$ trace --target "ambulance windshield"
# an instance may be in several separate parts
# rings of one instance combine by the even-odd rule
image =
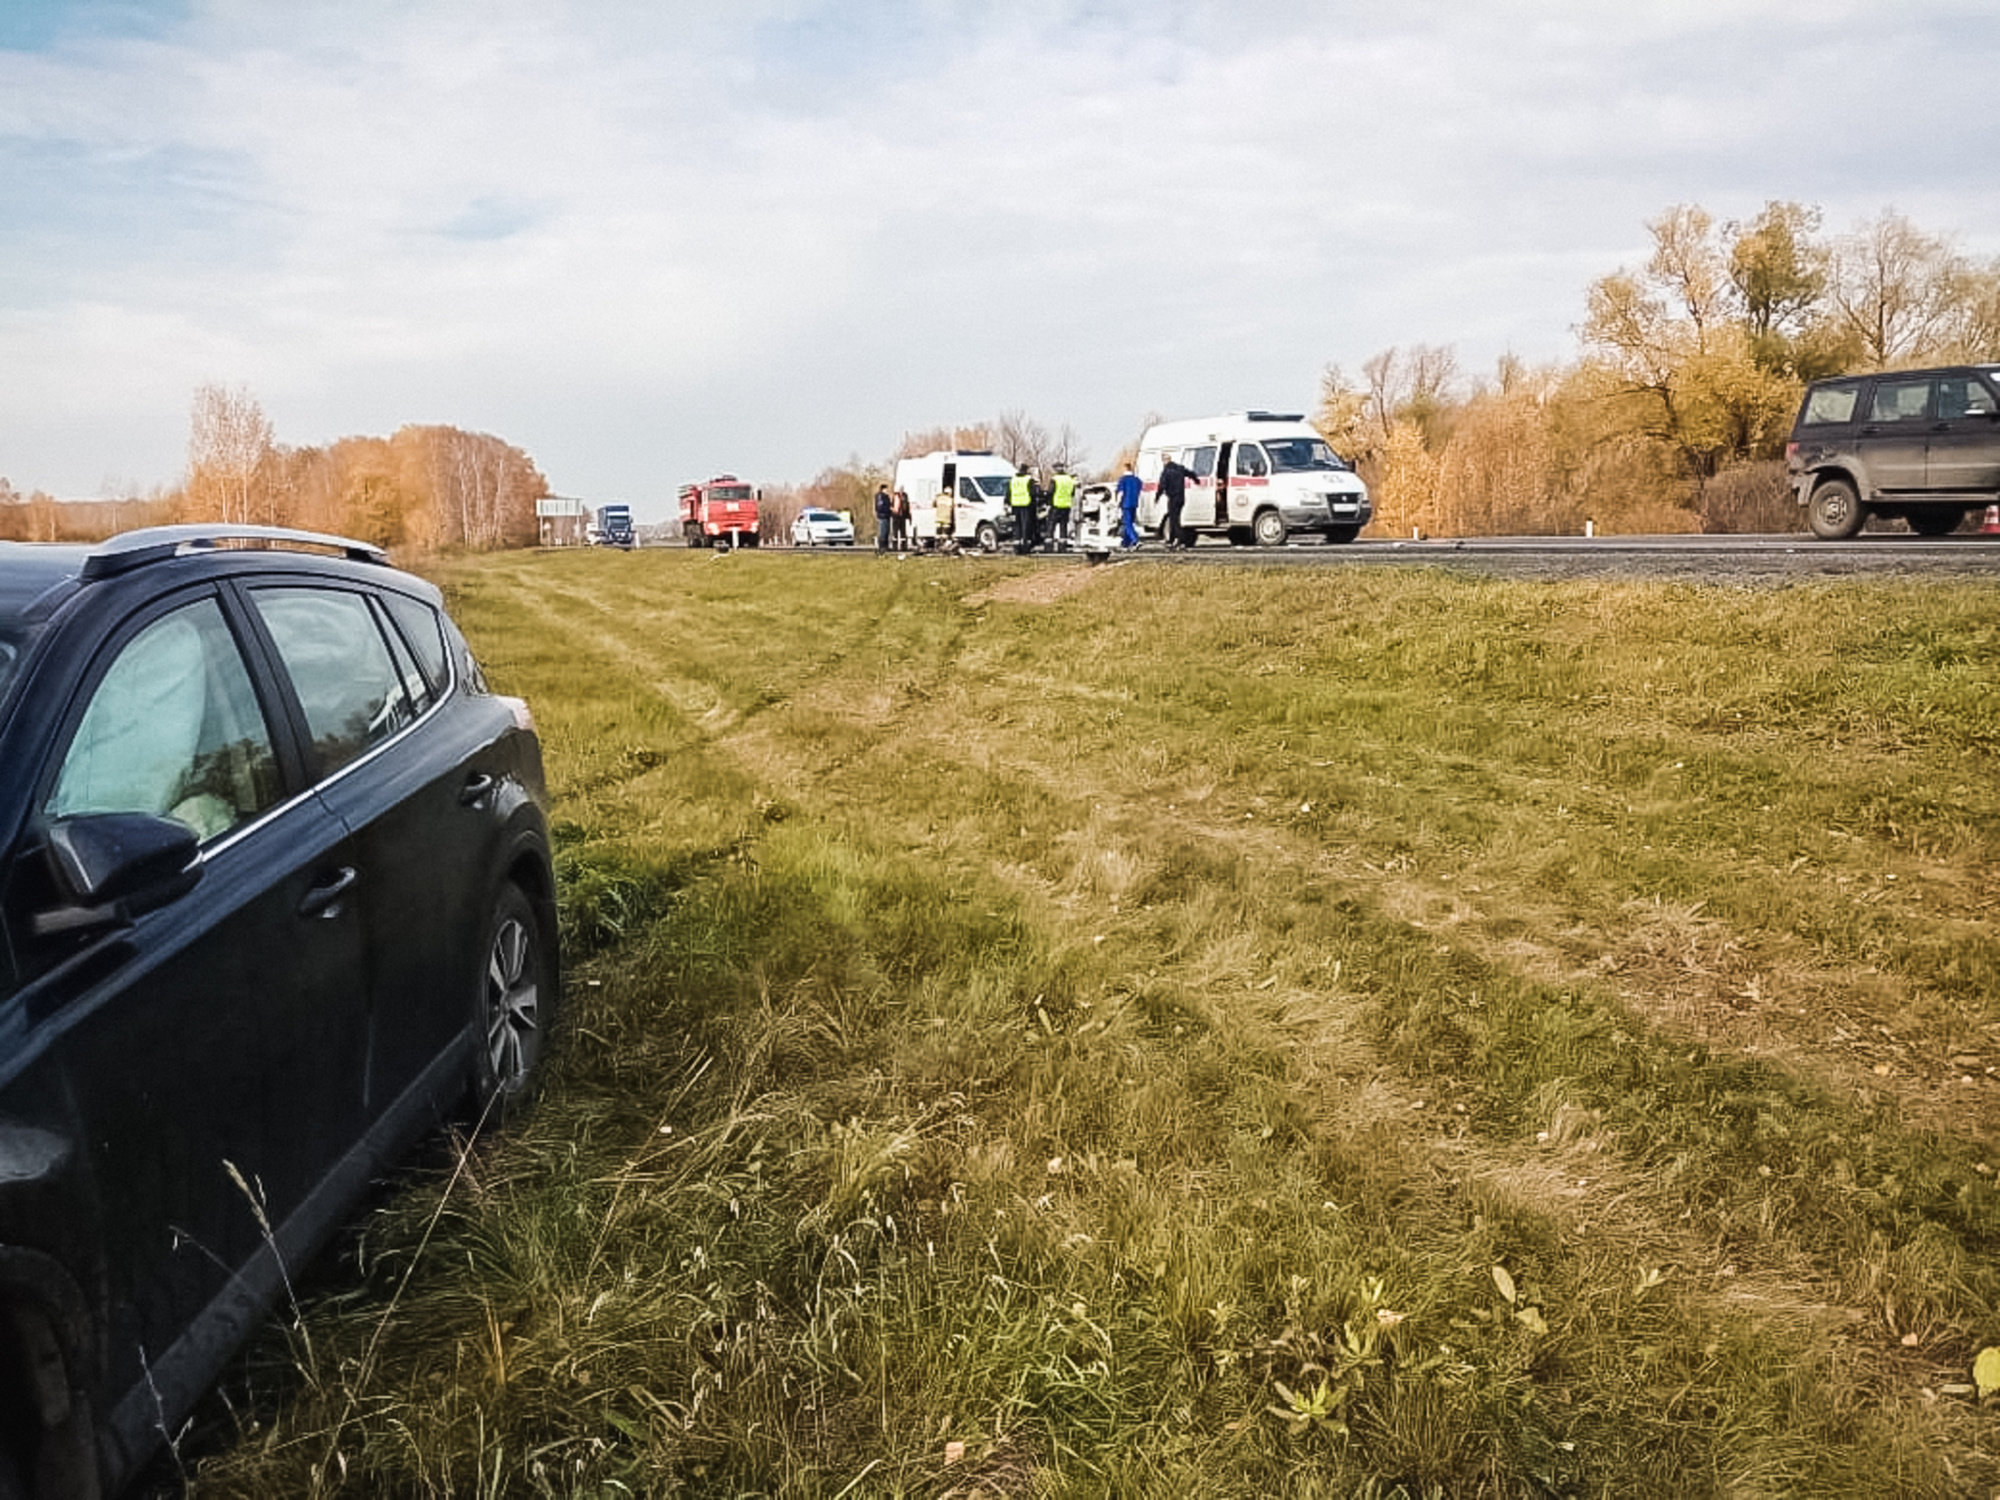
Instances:
[[[1268,452],[1274,472],[1345,471],[1349,467],[1324,441],[1316,438],[1293,438],[1289,439],[1263,439],[1263,445]]]

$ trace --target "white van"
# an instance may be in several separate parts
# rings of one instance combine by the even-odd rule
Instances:
[[[1251,410],[1210,418],[1159,423],[1145,430],[1134,467],[1143,484],[1138,517],[1143,529],[1158,535],[1164,526],[1165,506],[1156,484],[1166,458],[1174,457],[1190,472],[1181,524],[1192,531],[1223,533],[1237,545],[1279,546],[1292,532],[1319,532],[1334,542],[1351,542],[1372,517],[1372,503],[1364,482],[1299,414]]]
[[[934,536],[937,498],[943,492],[953,496],[951,534],[962,543],[971,542],[988,551],[996,550],[1002,540],[1012,537],[1012,520],[1008,502],[1008,484],[1015,472],[1014,466],[987,450],[942,450],[897,461],[893,487],[904,491],[910,499],[913,520],[929,519]]]

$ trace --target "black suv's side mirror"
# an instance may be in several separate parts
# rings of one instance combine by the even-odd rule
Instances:
[[[174,820],[138,813],[82,814],[56,820],[48,829],[47,856],[54,881],[66,904],[37,914],[33,923],[37,934],[46,935],[119,922],[158,908],[188,892],[200,878],[199,839],[193,829]]]

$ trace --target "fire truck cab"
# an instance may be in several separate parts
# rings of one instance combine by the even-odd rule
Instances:
[[[721,474],[703,482],[684,485],[678,491],[680,524],[688,547],[755,547],[759,540],[759,496],[752,486],[732,474]]]

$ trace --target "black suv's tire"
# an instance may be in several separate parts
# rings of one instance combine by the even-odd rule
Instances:
[[[1927,507],[1909,510],[1906,517],[1909,528],[1914,534],[1926,537],[1941,537],[1954,531],[1964,520],[1967,511],[1953,507]]]
[[[475,1064],[475,1104],[482,1117],[502,1117],[527,1092],[535,1068],[545,1051],[556,1000],[550,940],[529,897],[510,880],[497,893],[479,951],[480,965],[475,991],[479,1042]]]
[[[1829,478],[1821,481],[1813,491],[1808,504],[1808,524],[1814,535],[1820,539],[1832,541],[1850,539],[1861,531],[1867,515],[1852,484],[1846,480]]]

